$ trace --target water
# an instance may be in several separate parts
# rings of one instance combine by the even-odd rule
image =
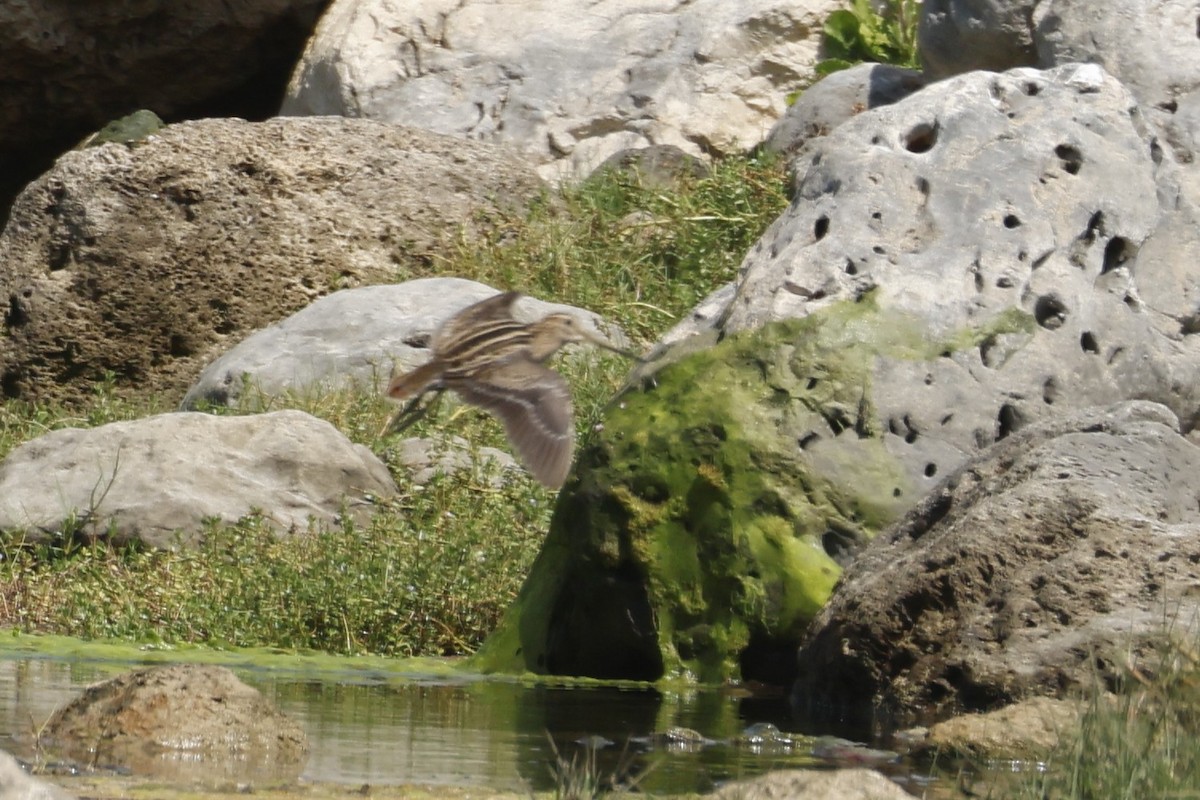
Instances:
[[[533,686],[502,680],[404,677],[391,673],[335,673],[315,678],[268,669],[234,668],[240,678],[264,693],[305,728],[312,750],[302,778],[353,785],[429,784],[484,787],[522,792],[554,788],[555,782],[550,766],[557,755],[567,761],[584,759],[586,737],[601,737],[613,743],[595,751],[601,774],[642,775],[638,785],[649,792],[707,791],[730,779],[754,776],[773,769],[820,766],[825,763],[813,757],[811,739],[798,739],[795,745],[757,748],[727,742],[753,723],[771,722],[784,731],[793,730],[783,696],[756,699],[713,689],[672,692],[645,688]],[[88,684],[136,667],[130,663],[0,655],[0,748],[28,757],[32,731]],[[714,742],[690,750],[637,738],[678,726],[693,729]]]

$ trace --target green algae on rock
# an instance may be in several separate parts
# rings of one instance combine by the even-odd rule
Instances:
[[[879,310],[869,295],[857,302],[839,303],[805,319],[777,323],[726,340],[661,368],[641,391],[627,391],[607,414],[604,427],[580,453],[575,474],[560,496],[546,542],[513,608],[473,661],[483,671],[520,671],[648,680],[680,678],[710,682],[747,679],[786,681],[792,672],[799,637],[829,595],[839,575],[841,559],[906,509],[914,498],[904,472],[884,447],[871,401],[871,377],[878,358],[921,361],[937,356],[947,345],[928,340],[915,320]]]

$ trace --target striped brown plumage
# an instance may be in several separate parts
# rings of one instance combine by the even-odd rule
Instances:
[[[392,399],[409,402],[388,425],[390,429],[417,410],[416,405],[426,393],[453,390],[467,402],[494,414],[501,421],[511,444],[534,477],[548,487],[557,488],[564,482],[573,460],[573,406],[566,380],[543,364],[566,343],[584,341],[619,352],[624,352],[583,328],[573,315],[553,313],[533,323],[523,323],[513,318],[512,309],[521,293],[505,292],[470,306],[447,320],[431,338],[431,361],[392,379],[386,393]]]

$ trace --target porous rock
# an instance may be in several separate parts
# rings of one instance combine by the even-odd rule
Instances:
[[[110,536],[118,543],[136,540],[155,547],[168,548],[198,542],[208,519],[231,523],[256,511],[280,533],[306,533],[312,521],[333,525],[345,512],[362,521],[369,515],[374,500],[395,494],[395,486],[385,466],[365,447],[353,444],[330,424],[299,411],[290,410],[250,416],[222,417],[192,412],[165,414],[88,429],[67,428],[53,431],[15,448],[0,464],[0,529],[29,542],[53,541],[66,530],[93,536]]]
[[[976,69],[1003,70],[1019,66],[1048,68],[1074,62],[1098,63],[1125,86],[1139,102],[1143,114],[1163,132],[1178,160],[1193,164],[1200,155],[1195,126],[1189,124],[1200,101],[1200,38],[1197,34],[1197,10],[1192,0],[1135,0],[1119,3],[1096,3],[1089,0],[1056,0],[1050,3],[1033,0],[926,0],[921,7],[920,50],[927,72],[935,79]]]
[[[69,153],[20,195],[0,241],[0,300],[5,308],[0,346],[0,395],[34,401],[87,399],[96,380],[111,372],[119,392],[181,396],[202,365],[247,333],[273,323],[337,288],[390,281],[429,273],[428,255],[458,236],[480,235],[489,223],[519,211],[544,188],[536,176],[511,155],[494,146],[364,120],[288,118],[252,123],[225,118],[169,125],[138,145],[108,144]]]
[[[935,84],[895,104],[861,113],[799,152],[796,198],[746,258],[738,284],[723,311],[688,320],[640,373],[577,459],[576,478],[563,487],[545,546],[508,616],[481,653],[490,668],[645,678],[677,673],[712,680],[786,677],[794,647],[853,550],[901,515],[971,456],[1042,418],[1131,398],[1150,398],[1171,406],[1189,431],[1196,424],[1200,376],[1194,332],[1196,277],[1187,264],[1138,258],[1177,204],[1159,184],[1151,137],[1138,126],[1130,95],[1097,67],[1084,65],[1043,72],[975,73]]]
[[[1073,65],[1043,72],[1023,68],[1000,74],[977,72],[936,83],[901,102],[858,115],[796,156],[796,199],[753,248],[742,265],[736,295],[715,323],[725,332],[750,329],[772,320],[806,316],[836,303],[868,299],[880,310],[874,319],[927,348],[927,355],[879,359],[871,369],[869,394],[875,413],[870,421],[914,481],[946,474],[971,454],[1035,420],[1073,409],[1138,397],[1166,403],[1190,431],[1200,415],[1200,337],[1195,337],[1198,276],[1186,260],[1156,256],[1196,249],[1200,235],[1187,229],[1188,207],[1170,188],[1171,165],[1155,158],[1152,135],[1139,125],[1135,102],[1120,85],[1095,65]],[[830,442],[836,430],[815,431]]]
[[[429,341],[443,321],[469,305],[496,294],[499,290],[475,281],[448,277],[418,279],[402,283],[345,289],[319,299],[284,320],[253,333],[208,365],[186,394],[182,406],[192,409],[199,403],[236,406],[247,387],[268,397],[290,390],[300,394],[353,385],[370,392],[381,392],[393,374],[409,370],[429,359]],[[577,317],[585,328],[623,347],[627,342],[621,331],[595,314],[576,307],[525,297],[516,302],[514,313],[519,320],[532,321],[553,313],[569,313]]]
[[[337,114],[400,122],[466,138],[505,141],[531,156],[545,178],[583,177],[616,151],[652,144],[675,145],[694,156],[737,152],[754,146],[783,111],[787,94],[801,85],[817,57],[822,23],[838,4],[832,0],[727,2],[722,0],[592,3],[496,3],[479,0],[451,3],[440,0],[401,4],[380,0],[336,0],[325,14],[293,79],[282,108],[285,114]]]
[[[894,526],[869,544],[847,569],[800,650],[796,698],[804,706],[837,708],[839,717],[884,723],[941,718],[963,711],[989,711],[1026,696],[1056,696],[1098,682],[1114,682],[1126,656],[1136,660],[1158,645],[1172,619],[1190,627],[1200,612],[1200,494],[1194,476],[1200,473],[1200,449],[1178,433],[1176,418],[1162,405],[1137,400],[1105,409],[1084,410],[1046,421],[1003,440],[966,464]]]
[[[919,71],[884,64],[864,63],[832,73],[805,90],[771,129],[762,146],[769,152],[789,157],[810,139],[827,135],[844,121],[864,111],[898,102],[924,86],[926,82]]]
[[[302,728],[226,667],[196,664],[174,664],[137,670],[91,686],[50,717],[42,733],[49,746],[81,762],[124,766],[137,774],[180,780],[186,778],[210,783],[297,778],[308,755],[308,740]]]

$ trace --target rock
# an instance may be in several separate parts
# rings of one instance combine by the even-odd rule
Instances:
[[[832,770],[785,770],[768,773],[758,778],[730,782],[713,793],[714,800],[783,800],[787,798],[821,798],[825,800],[911,800],[911,795],[880,773],[870,769],[852,768]]]
[[[237,781],[296,779],[309,753],[306,735],[298,724],[275,708],[259,691],[245,684],[226,667],[194,664],[177,664],[140,669],[88,687],[81,695],[54,713],[41,733],[50,747],[84,763],[122,766],[134,772],[178,781],[189,779],[210,784]]]
[[[34,777],[25,771],[17,760],[6,752],[0,751],[0,797],[4,800],[70,800],[73,796],[64,790]]]
[[[336,524],[344,509],[362,523],[370,516],[373,498],[390,496],[397,491],[385,466],[366,447],[353,444],[328,423],[296,410],[241,417],[220,417],[197,413],[171,413],[84,430],[71,428],[53,431],[15,448],[0,465],[0,530],[19,531],[26,542],[47,542],[74,530],[90,536],[110,536],[117,544],[135,540],[154,547],[167,548],[196,543],[203,534],[205,520],[216,519],[229,524],[259,509],[265,521],[280,532],[306,533],[312,520],[325,525]]]
[[[742,151],[755,145],[783,111],[786,95],[804,82],[817,56],[823,20],[839,5],[832,0],[810,0],[801,4],[767,0],[737,3],[709,0],[681,3],[615,3],[499,4],[487,2],[397,4],[384,1],[336,0],[328,10],[293,77],[283,108],[283,114],[360,116],[422,127],[465,138],[503,141],[530,155],[546,178],[584,177],[616,151],[652,144],[674,145],[695,156]]]
[[[488,484],[496,488],[503,483],[502,473],[512,470],[519,470],[520,466],[513,456],[497,448],[480,447],[475,454],[470,443],[461,437],[454,436],[444,440],[411,437],[401,440],[395,446],[395,461],[409,470],[413,485],[425,486],[437,475],[450,475],[478,464],[483,469]]]
[[[608,171],[628,173],[642,185],[649,188],[668,189],[687,179],[700,179],[710,176],[711,170],[704,161],[672,145],[653,145],[645,147],[621,150],[608,157],[593,173],[592,178]]]
[[[1190,429],[1200,417],[1200,338],[1193,335],[1200,287],[1188,262],[1140,255],[1143,248],[1183,255],[1200,248],[1200,235],[1186,223],[1194,211],[1170,192],[1171,165],[1155,162],[1152,137],[1139,127],[1132,97],[1097,67],[1083,64],[1042,72],[974,73],[942,81],[896,104],[860,114],[798,154],[797,199],[757,243],[742,265],[736,296],[714,322],[726,334],[776,320],[809,315],[841,302],[867,303],[880,311],[874,321],[912,349],[877,360],[869,377],[872,419],[914,485],[945,474],[974,452],[1030,422],[1068,410],[1138,397],[1168,404]],[[828,441],[836,431],[816,431]]]
[[[1076,734],[1081,716],[1081,706],[1078,700],[1065,700],[1034,696],[989,713],[959,715],[932,726],[922,735],[916,749],[919,754],[931,756],[967,757],[980,760],[995,761],[1002,760],[1043,761],[1058,748],[1062,738]]]
[[[1200,155],[1195,125],[1188,124],[1200,103],[1200,40],[1197,36],[1196,8],[1190,0],[1138,0],[1115,4],[1099,4],[1085,0],[1056,0],[1050,3],[1027,0],[926,0],[921,11],[920,50],[928,74],[935,79],[976,69],[1002,70],[1018,66],[1052,67],[1074,62],[1097,63],[1122,83],[1137,98],[1143,114],[1162,131],[1179,161],[1192,164]]]
[[[787,680],[798,639],[854,552],[979,451],[1039,420],[1137,397],[1166,403],[1190,431],[1200,419],[1200,338],[1196,337],[1197,277],[1188,262],[1165,263],[1140,257],[1171,223],[1175,252],[1198,235],[1178,220],[1186,204],[1169,190],[1173,165],[1153,158],[1152,137],[1136,124],[1133,99],[1097,66],[1085,65],[1040,72],[974,73],[929,86],[906,100],[859,114],[800,151],[796,199],[748,255],[729,304],[669,333],[679,339],[642,370],[578,458],[576,478],[561,492],[548,539],[515,604],[481,654],[490,668],[653,679],[681,674],[707,680]]]
[[[923,0],[918,36],[919,50],[923,67],[930,78],[937,79],[974,70],[1004,71],[1015,67],[1039,65],[1030,22],[1036,2],[1032,0]]]
[[[154,3],[94,3],[66,6],[54,0],[29,0],[0,6],[0,72],[5,78],[0,110],[0,225],[14,193],[48,167],[55,156],[115,117],[142,106],[174,120],[183,115],[262,117],[275,113],[290,70],[303,49],[326,0],[270,0],[241,5],[208,0],[159,6]]]
[[[833,704],[840,718],[888,724],[925,718],[938,719],[964,711],[990,711],[1029,695],[1061,696],[1072,689],[1117,680],[1117,660],[1149,652],[1171,619],[1190,620],[1200,611],[1200,505],[1194,476],[1200,473],[1200,448],[1178,434],[1174,416],[1162,405],[1138,401],[1061,416],[1008,437],[969,462],[858,555],[814,623],[799,654],[800,672],[794,695],[802,706]]]
[[[0,396],[36,401],[83,401],[106,371],[114,374],[119,392],[181,396],[201,366],[245,334],[279,320],[339,287],[384,282],[429,272],[428,256],[451,238],[481,235],[485,227],[516,212],[545,188],[533,174],[500,148],[362,120],[282,119],[260,123],[211,119],[165,127],[137,146],[111,144],[70,152],[20,195],[0,241],[0,301],[5,309],[0,346]]]
[[[394,372],[407,371],[428,359],[428,340],[444,320],[471,304],[498,293],[497,289],[472,281],[456,278],[426,278],[398,284],[345,289],[322,298],[280,322],[253,333],[207,366],[186,394],[182,407],[194,408],[201,403],[237,406],[247,385],[269,397],[289,390],[301,393],[354,385],[368,392],[382,392]],[[525,297],[515,307],[520,318],[531,321],[551,313],[564,312],[577,316],[586,328],[623,347],[628,343],[621,331],[592,313],[579,308]]]
[[[810,139],[827,135],[843,122],[864,111],[897,102],[922,88],[926,84],[920,72],[884,64],[863,63],[830,74],[805,90],[771,129],[763,145],[768,152],[790,156]]]

